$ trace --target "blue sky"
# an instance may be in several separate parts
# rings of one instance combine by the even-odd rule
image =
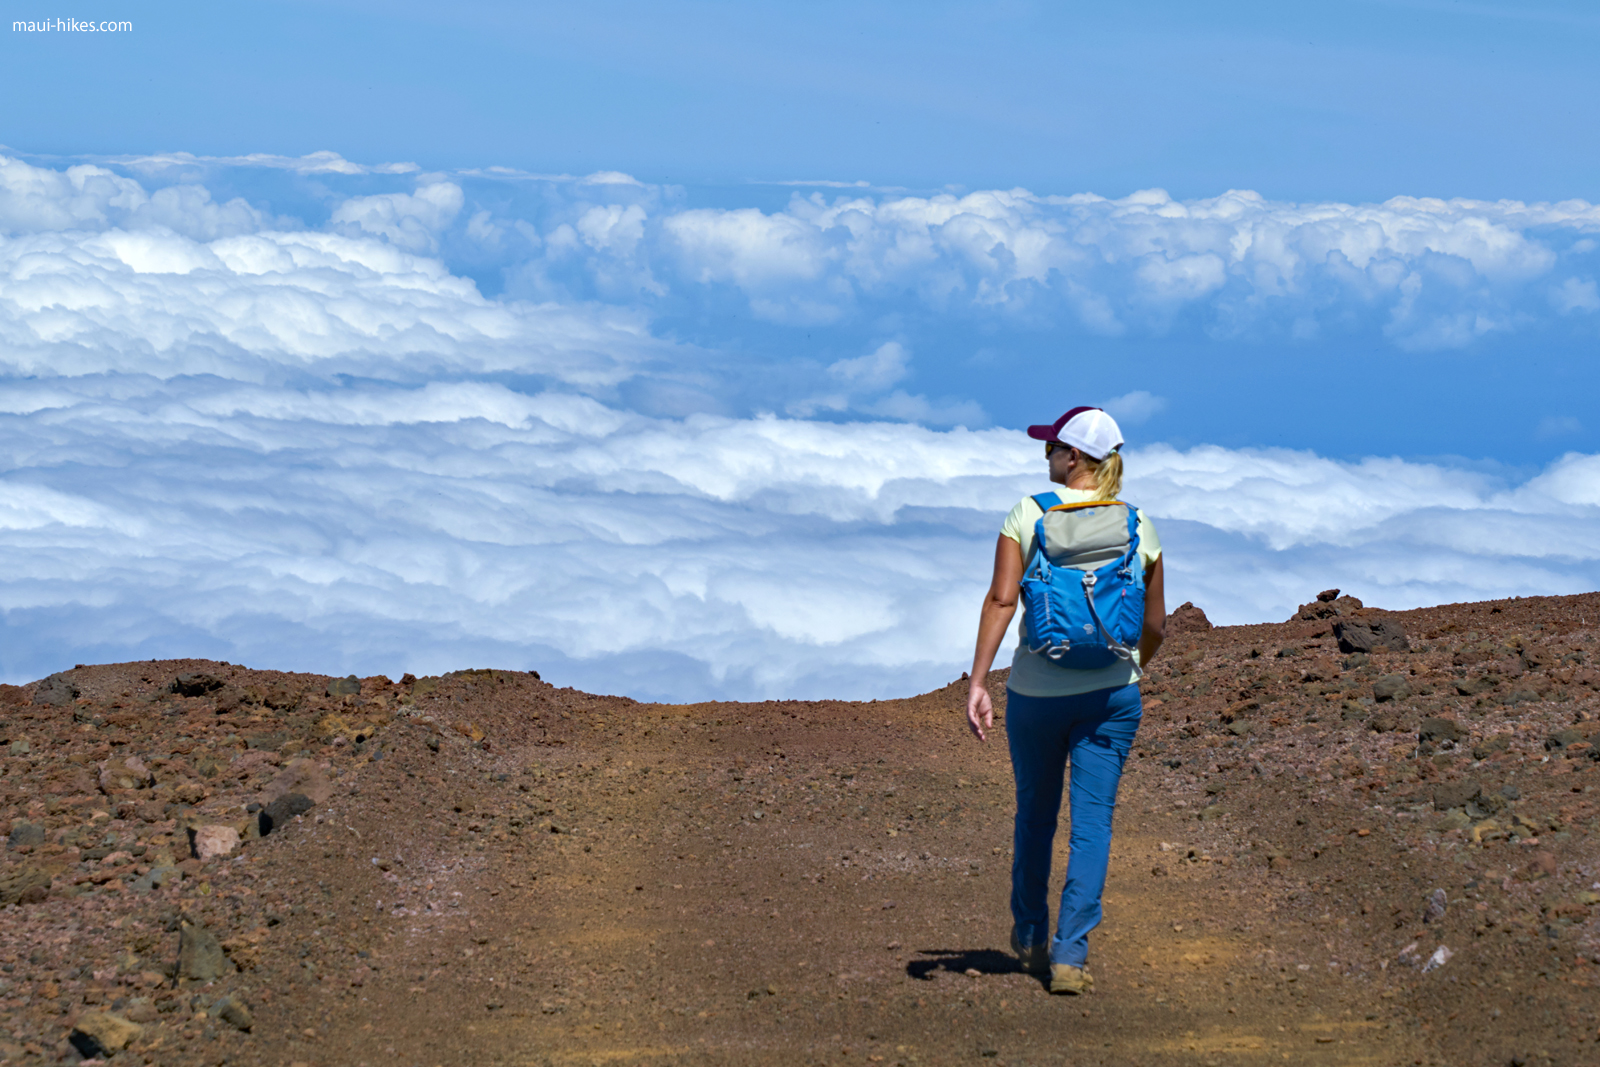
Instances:
[[[1275,199],[1381,200],[1399,194],[1554,200],[1586,195],[1600,140],[1589,101],[1600,16],[1589,3],[1330,2],[1326,3],[617,3],[260,3],[230,6],[99,1],[79,17],[131,19],[135,32],[116,38],[4,39],[4,71],[11,97],[28,101],[7,116],[5,140],[19,149],[62,154],[184,150],[213,155],[334,149],[353,159],[411,159],[433,168],[504,165],[542,171],[624,170],[648,181],[697,185],[823,177],[923,188],[957,185],[1119,195],[1157,185],[1184,199],[1247,187]]]
[[[1600,577],[1600,419],[1593,415],[1600,327],[1600,227],[1592,62],[1599,19],[1582,6],[1367,2],[1318,5],[578,5],[262,4],[230,9],[132,4],[72,16],[133,21],[131,34],[0,33],[0,84],[13,102],[0,135],[0,675],[19,681],[77,661],[197,654],[303,670],[421,672],[487,663],[538,668],[562,683],[665,698],[890,695],[943,683],[963,669],[999,514],[1038,485],[1040,457],[1018,430],[1081,402],[1105,403],[1128,431],[1131,495],[1162,524],[1172,593],[1231,623],[1277,618],[1328,585],[1389,606],[1593,588]]]

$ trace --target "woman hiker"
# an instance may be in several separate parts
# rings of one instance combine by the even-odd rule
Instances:
[[[1146,517],[1115,499],[1121,491],[1123,438],[1114,419],[1099,408],[1077,407],[1051,424],[1029,427],[1029,436],[1044,441],[1050,480],[1065,488],[1022,500],[1009,512],[998,537],[991,587],[982,608],[967,702],[969,726],[981,742],[993,724],[993,709],[985,682],[1026,583],[1024,616],[1007,686],[1006,732],[1016,787],[1011,946],[1026,972],[1049,975],[1051,993],[1082,994],[1093,989],[1088,967],[1088,933],[1100,923],[1117,787],[1141,717],[1139,678],[1163,642],[1165,616],[1160,541]],[[1070,761],[1070,854],[1054,937],[1050,936],[1047,898],[1055,830]],[[1040,568],[1063,592],[1042,615],[1038,609]],[[1043,630],[1061,626],[1076,611],[1074,634],[1029,635],[1029,617]],[[1127,606],[1126,617],[1114,616],[1113,594]],[[1137,608],[1137,587],[1142,577],[1143,607]],[[1044,531],[1047,545],[1035,545],[1037,531]],[[1045,561],[1033,559],[1048,547]]]

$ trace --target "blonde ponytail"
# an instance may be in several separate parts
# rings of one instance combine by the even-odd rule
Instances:
[[[1123,465],[1120,453],[1113,451],[1101,461],[1096,461],[1084,454],[1084,461],[1088,463],[1095,477],[1097,489],[1095,498],[1103,500],[1116,500],[1121,493],[1123,470]]]

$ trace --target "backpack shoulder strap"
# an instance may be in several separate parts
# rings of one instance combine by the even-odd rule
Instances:
[[[1046,492],[1030,497],[1044,514],[1053,508],[1061,506],[1062,502],[1056,492]],[[1023,563],[1026,571],[1031,565],[1035,557],[1040,555],[1040,548],[1043,535],[1042,528],[1043,514],[1035,523],[1035,536],[1028,557]]]

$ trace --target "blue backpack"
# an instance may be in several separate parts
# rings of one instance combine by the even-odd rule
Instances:
[[[1020,583],[1030,651],[1069,669],[1099,669],[1132,658],[1143,629],[1145,597],[1144,572],[1138,557],[1137,513],[1131,505],[1116,500],[1063,503],[1055,492],[1032,497],[1044,513],[1035,524],[1033,552]]]

